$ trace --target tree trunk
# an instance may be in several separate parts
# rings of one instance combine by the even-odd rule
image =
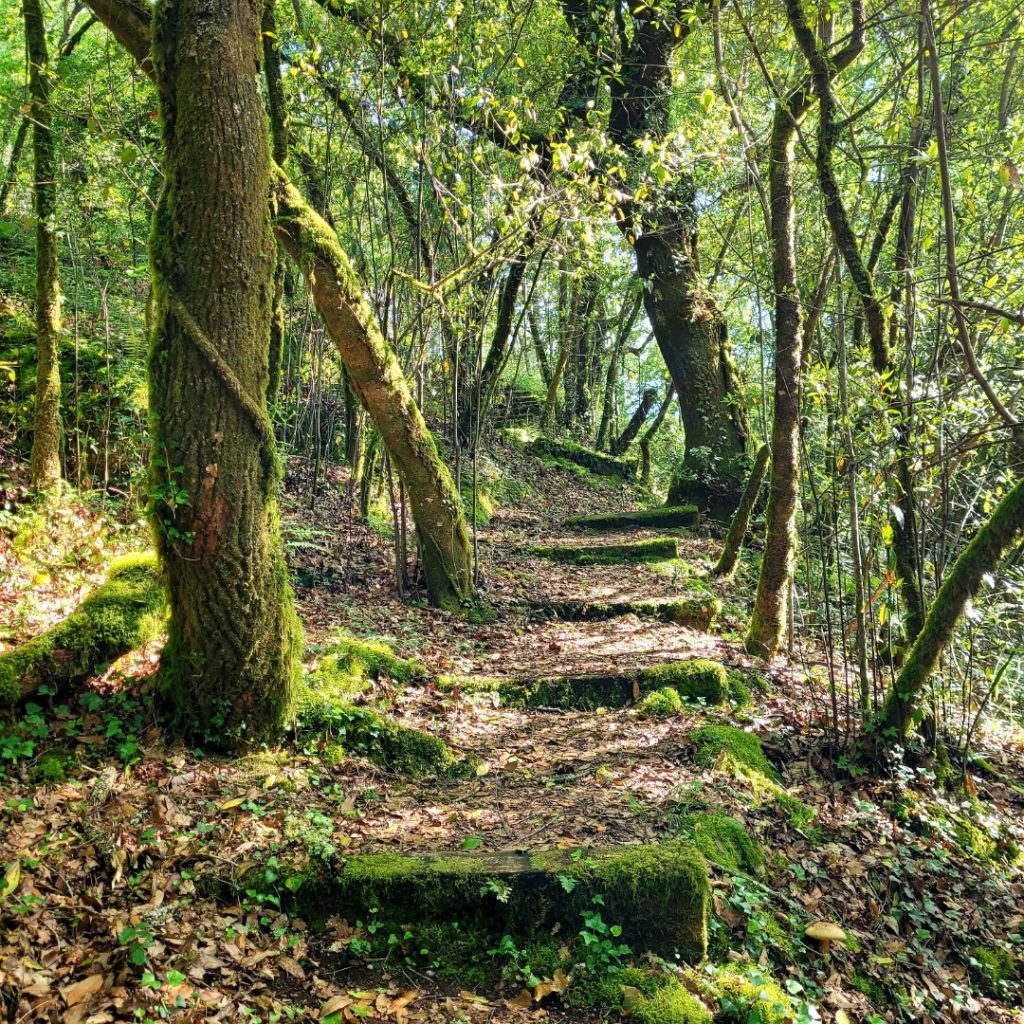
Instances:
[[[17,170],[30,124],[30,118],[26,116],[21,116],[5,171],[3,183],[0,187],[0,215],[4,214],[6,210],[7,200],[17,176]]]
[[[710,511],[713,518],[727,520],[738,504],[748,468],[746,454],[748,431],[745,413],[738,399],[738,380],[728,341],[727,324],[712,296],[700,288],[693,182],[684,176],[662,194],[634,245],[646,310],[660,350],[676,388],[684,424],[686,451],[682,469],[671,485],[668,504],[695,503]]]
[[[348,373],[349,383],[368,410],[406,487],[422,550],[424,572],[432,604],[455,612],[474,599],[472,555],[461,499],[411,393],[398,359],[381,333],[335,232],[313,211],[283,173],[277,169],[272,187],[278,207],[277,239],[306,275],[314,300]]]
[[[749,524],[750,518],[765,477],[770,457],[770,446],[766,444],[758,450],[739,505],[734,515],[719,559],[714,568],[714,574],[728,578],[734,572]]]
[[[634,413],[622,434],[618,437],[611,447],[611,454],[619,456],[626,452],[643,426],[648,416],[658,400],[658,392],[652,388],[645,391]]]
[[[798,480],[799,429],[802,352],[802,313],[797,282],[792,168],[797,124],[788,108],[780,103],[774,116],[771,141],[769,182],[772,235],[772,261],[775,297],[775,401],[771,446],[772,462],[766,542],[752,616],[746,639],[747,651],[769,658],[777,651],[788,617],[788,606],[796,545],[796,515],[799,495]]]
[[[1003,556],[1024,528],[1024,478],[1021,478],[999,503],[988,522],[982,526],[950,570],[930,607],[922,629],[914,644],[881,712],[871,728],[883,744],[899,743],[906,739],[912,730],[914,715],[920,695],[948,644],[967,603],[976,594],[985,575],[995,572]]]
[[[33,441],[30,466],[31,483],[34,489],[44,489],[58,484],[61,479],[60,448],[60,409],[61,387],[58,352],[61,329],[59,270],[57,254],[56,162],[55,141],[51,126],[50,85],[45,25],[40,0],[24,0],[23,8],[29,72],[29,85],[33,139],[36,236],[35,320],[37,339],[37,359]]]
[[[256,80],[261,56],[259,0],[163,0],[154,19],[153,52],[163,120],[165,185],[155,214],[151,245],[153,324],[149,369],[152,431],[151,512],[168,585],[171,620],[161,663],[162,689],[173,705],[182,730],[215,746],[237,748],[277,739],[285,724],[299,647],[299,633],[282,552],[274,493],[277,483],[276,452],[266,406],[274,249],[267,204],[270,165],[265,117]]]

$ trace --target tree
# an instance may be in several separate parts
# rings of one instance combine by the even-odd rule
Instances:
[[[285,722],[298,655],[299,633],[283,558],[275,496],[278,475],[275,445],[266,404],[275,251],[268,203],[270,169],[265,117],[255,75],[261,63],[260,10],[255,0],[162,0],[154,19],[152,51],[163,126],[165,184],[154,217],[150,249],[153,294],[149,375],[152,437],[151,514],[170,596],[169,636],[161,658],[161,682],[183,729],[217,746],[245,746],[277,738]]]
[[[33,131],[36,272],[35,285],[35,313],[37,360],[33,442],[30,469],[32,486],[38,489],[52,487],[61,481],[60,441],[61,433],[60,410],[61,384],[58,353],[61,331],[61,301],[58,262],[56,192],[57,163],[52,125],[48,55],[45,25],[40,0],[24,0],[23,8]]]

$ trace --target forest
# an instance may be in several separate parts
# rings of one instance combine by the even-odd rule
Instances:
[[[1024,19],[1013,4],[970,0],[0,0],[0,1021],[471,1024],[881,1024],[1024,1021]]]

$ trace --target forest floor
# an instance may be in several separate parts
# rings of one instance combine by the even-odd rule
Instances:
[[[211,873],[231,880],[272,853],[280,863],[302,864],[317,842],[345,857],[357,852],[576,850],[658,841],[677,834],[680,815],[696,805],[734,816],[769,853],[761,876],[712,865],[712,947],[719,956],[760,966],[792,994],[797,1019],[830,1021],[927,1020],[1021,1021],[1021,985],[991,978],[978,948],[1001,948],[1020,958],[1024,942],[1024,879],[1016,844],[1024,842],[1024,746],[1020,736],[981,736],[985,758],[1004,778],[974,774],[967,795],[947,796],[924,769],[877,780],[849,771],[842,747],[849,721],[841,714],[836,746],[825,662],[808,625],[791,654],[768,667],[744,655],[740,641],[753,589],[752,558],[727,585],[710,576],[720,541],[707,530],[679,531],[679,559],[638,565],[572,566],[538,559],[530,546],[570,541],[561,524],[567,515],[634,507],[639,496],[631,489],[545,465],[510,447],[499,452],[500,470],[520,483],[514,507],[500,507],[478,537],[483,593],[498,615],[475,624],[397,598],[391,543],[352,518],[338,472],[311,501],[305,466],[290,465],[284,507],[285,534],[312,669],[339,633],[384,641],[438,675],[536,676],[615,671],[692,657],[709,658],[764,682],[747,706],[689,710],[666,719],[643,718],[632,708],[588,712],[503,709],[492,693],[473,697],[429,685],[399,687],[383,677],[361,699],[479,759],[468,779],[408,778],[353,756],[332,764],[303,742],[237,760],[213,757],[168,741],[152,715],[157,645],[116,662],[66,705],[28,708],[25,717],[1,731],[0,896],[0,1020],[88,1022],[182,1020],[592,1021],[602,1016],[523,989],[522,977],[476,986],[446,974],[435,954],[407,936],[396,936],[389,953],[376,953],[365,923],[332,918],[323,932],[281,911],[274,886],[212,893],[200,881]],[[101,576],[112,552],[145,544],[144,526],[120,521],[91,502],[67,501],[43,522],[14,500],[0,521],[0,641],[10,647],[63,616]],[[709,634],[631,614],[597,622],[562,622],[538,608],[546,601],[606,601],[705,594],[721,597],[724,614]],[[791,800],[765,799],[724,763],[698,766],[689,734],[707,722],[729,723],[757,733]],[[839,921],[849,938],[824,955],[803,934],[807,922]],[[40,780],[39,764],[53,747],[68,753],[66,779]],[[632,530],[601,538],[621,541],[655,534]],[[91,798],[103,779],[111,791],[101,804]]]

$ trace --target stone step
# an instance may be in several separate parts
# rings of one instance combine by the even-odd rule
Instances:
[[[678,557],[678,541],[674,538],[653,538],[618,544],[605,544],[550,546],[539,546],[529,549],[532,554],[560,563],[580,565],[598,565],[673,559]]]
[[[530,612],[569,621],[594,621],[615,618],[630,614],[645,618],[652,618],[704,631],[708,630],[721,613],[722,608],[721,601],[714,597],[696,597],[625,601],[574,600],[558,601],[536,601],[525,606]]]
[[[607,455],[568,441],[560,441],[545,437],[539,437],[530,444],[529,452],[541,458],[560,460],[579,466],[596,475],[631,480],[636,474],[636,462]]]
[[[507,934],[520,944],[533,937],[551,936],[553,929],[570,940],[580,932],[584,911],[599,911],[605,924],[622,926],[622,939],[634,953],[649,951],[695,963],[706,955],[709,884],[707,863],[696,847],[686,842],[676,841],[653,845],[636,845],[588,851],[555,850],[527,853],[379,853],[348,856],[336,869],[324,866],[287,880],[283,891],[292,893],[293,909],[314,925],[336,914],[353,925],[371,920],[415,929],[416,925],[457,923],[459,928],[495,943]]]
[[[704,658],[666,663],[619,673],[531,678],[468,676],[441,676],[437,682],[438,689],[467,693],[497,693],[504,707],[521,709],[534,708],[591,711],[601,708],[624,707],[638,700],[644,695],[667,687],[676,690],[682,699],[714,705],[724,703],[728,696],[729,687],[728,674],[722,665]]]
[[[564,527],[569,530],[589,530],[606,532],[636,528],[691,528],[699,525],[699,511],[696,505],[679,505],[677,506],[665,506],[622,513],[608,513],[571,517],[565,520]]]

